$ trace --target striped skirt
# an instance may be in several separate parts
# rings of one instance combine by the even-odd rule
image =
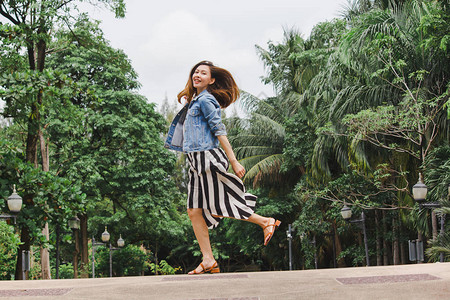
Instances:
[[[251,194],[245,192],[245,188],[240,178],[233,174],[227,172],[229,165],[225,152],[221,149],[214,149],[205,151],[188,153],[187,156],[190,166],[189,172],[188,199],[187,208],[203,208],[203,216],[209,229],[215,228],[222,217],[228,217],[238,219],[246,219],[253,214],[257,197]]]

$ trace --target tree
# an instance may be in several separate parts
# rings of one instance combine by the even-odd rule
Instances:
[[[161,137],[166,131],[166,123],[163,117],[156,112],[154,104],[147,103],[146,99],[137,93],[140,84],[128,58],[122,51],[111,47],[97,24],[81,17],[70,32],[62,31],[57,35],[67,46],[65,50],[54,54],[49,58],[49,65],[70,76],[71,80],[76,83],[76,91],[65,108],[64,114],[59,111],[53,111],[48,131],[55,141],[54,159],[59,175],[70,178],[81,185],[90,200],[86,209],[86,221],[89,221],[89,233],[97,236],[102,232],[105,224],[114,236],[120,233],[127,239],[127,243],[144,243],[151,246],[156,256],[161,248],[164,254],[178,241],[183,241],[186,223],[186,216],[180,214],[182,195],[177,189],[172,178],[176,157],[164,148]]]
[[[2,42],[9,46],[10,50],[18,52],[23,49],[27,54],[27,62],[19,64],[25,69],[13,69],[12,75],[24,79],[30,78],[32,82],[31,89],[27,90],[23,85],[22,93],[17,94],[11,89],[6,97],[7,107],[20,108],[15,112],[23,112],[22,118],[26,119],[27,132],[25,157],[28,162],[32,163],[37,167],[38,163],[37,148],[41,149],[42,170],[49,171],[49,160],[46,142],[44,135],[45,123],[42,117],[42,109],[47,107],[47,89],[45,83],[50,83],[50,90],[55,88],[51,85],[54,81],[53,71],[45,71],[46,56],[50,51],[48,44],[51,39],[51,33],[55,26],[69,22],[70,16],[70,8],[75,8],[76,1],[50,0],[42,1],[26,0],[18,1],[0,1],[0,14],[7,23],[1,24],[0,36],[3,37]],[[122,0],[107,0],[102,2],[113,9],[118,17],[124,15],[125,6]],[[44,279],[50,278],[50,271],[48,253],[46,249],[42,249],[41,257]],[[19,250],[19,254],[23,250],[28,251],[30,244],[29,231],[28,227],[23,227],[21,237],[23,244]],[[22,255],[18,255],[16,274],[16,279],[22,279],[21,264]],[[33,199],[29,197],[32,193],[27,192],[25,199],[25,206],[33,205]],[[43,233],[48,237],[48,228],[45,224]],[[17,55],[10,56],[17,59]]]
[[[320,130],[319,140],[329,140],[340,141],[340,147],[333,145],[335,155],[342,169],[347,172],[349,166],[374,183],[381,192],[386,194],[392,200],[386,201],[369,194],[361,194],[354,199],[346,195],[346,201],[362,206],[361,197],[368,197],[373,200],[372,207],[385,208],[392,206],[409,210],[412,203],[409,184],[429,153],[439,142],[448,138],[448,122],[445,117],[444,105],[448,100],[448,68],[442,67],[448,65],[448,55],[437,47],[428,47],[426,42],[438,32],[424,31],[421,25],[440,4],[434,1],[411,1],[404,4],[393,4],[386,9],[373,9],[352,19],[349,32],[344,36],[335,55],[331,56],[327,64],[327,70],[320,73],[314,78],[306,94],[312,101],[317,94],[323,101],[318,112],[325,130]],[[398,233],[398,218],[408,219],[407,214],[403,210],[393,221],[393,231]],[[329,170],[326,163],[320,163],[318,169]],[[316,142],[316,150],[325,149]],[[333,197],[332,202],[343,198]],[[398,257],[398,247],[393,252]]]
[[[425,164],[425,169],[428,170],[427,173],[426,183],[429,191],[427,194],[427,202],[437,203],[441,204],[441,208],[435,210],[436,214],[444,217],[450,213],[450,197],[449,193],[450,179],[450,145],[445,143],[435,148],[426,159]],[[450,257],[450,236],[448,233],[448,225],[446,229],[444,226],[444,232],[439,234],[435,230],[433,233],[433,238],[430,242],[431,247],[426,252],[432,261],[439,261],[441,253],[443,253],[445,261],[449,261]],[[420,229],[425,230],[424,225]]]

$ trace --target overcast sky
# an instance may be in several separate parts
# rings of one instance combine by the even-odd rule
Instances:
[[[91,16],[102,21],[101,27],[113,47],[123,49],[131,60],[133,66],[139,75],[139,80],[142,85],[140,93],[147,97],[149,101],[160,104],[167,94],[170,103],[184,87],[191,67],[201,60],[209,60],[221,67],[228,69],[234,76],[240,88],[258,96],[262,92],[269,96],[273,95],[272,88],[261,83],[260,77],[264,75],[264,67],[255,50],[255,44],[266,48],[269,41],[281,42],[284,28],[294,28],[307,37],[315,24],[338,17],[348,2],[347,0],[231,0],[224,1],[204,0],[193,1],[177,0],[148,1],[136,0],[125,0],[127,11],[125,19],[117,19],[106,9],[90,8]]]

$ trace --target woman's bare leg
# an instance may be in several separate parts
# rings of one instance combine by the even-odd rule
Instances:
[[[261,216],[255,213],[254,213],[245,221],[248,221],[252,223],[256,224],[262,227],[263,228],[268,225],[271,219],[271,218]]]
[[[188,208],[188,214],[192,224],[196,238],[198,242],[203,256],[203,260],[202,262],[205,268],[209,268],[214,264],[215,260],[212,251],[209,236],[209,232],[205,221],[203,217],[201,208]],[[198,272],[202,271],[201,266],[198,266],[196,270]]]
[[[267,243],[270,239],[269,235],[267,236],[270,232],[273,236],[273,234],[276,228],[276,226],[269,226],[267,225],[274,224],[277,222],[274,218],[264,217],[259,215],[255,213],[253,213],[247,220],[243,219],[246,221],[256,224],[263,228],[264,234],[264,239],[265,237],[264,243],[266,246],[266,236],[267,238]]]

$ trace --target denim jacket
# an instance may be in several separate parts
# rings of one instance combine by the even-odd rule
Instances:
[[[215,97],[206,90],[204,90],[189,103],[185,105],[175,117],[171,124],[165,144],[166,148],[186,153],[213,149],[219,147],[219,142],[217,136],[227,135],[225,126],[222,122],[221,115],[221,108]]]

